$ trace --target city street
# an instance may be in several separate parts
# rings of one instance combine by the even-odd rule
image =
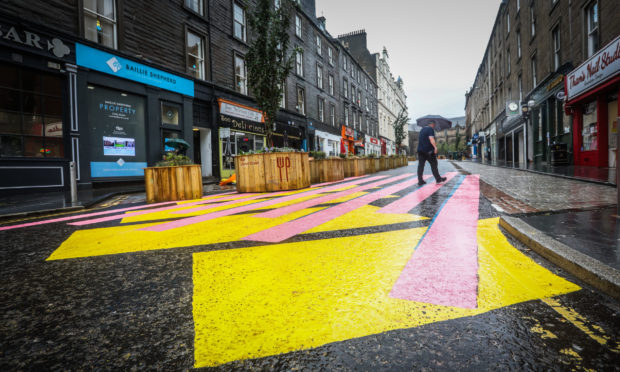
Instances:
[[[194,201],[147,204],[138,196],[125,197],[90,210],[1,222],[0,229],[1,285],[0,370],[186,370],[197,368],[227,370],[617,370],[620,363],[620,307],[618,302],[558,268],[511,237],[499,225],[499,216],[567,210],[605,208],[616,203],[614,187],[464,162],[440,161],[440,172],[449,180],[437,185],[426,165],[427,185],[417,185],[417,161],[406,167],[295,191],[239,194],[232,189],[217,191]]]

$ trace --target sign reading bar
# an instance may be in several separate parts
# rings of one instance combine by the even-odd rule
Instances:
[[[106,52],[77,43],[76,46],[76,63],[80,66],[126,79],[146,84],[182,94],[193,97],[194,95],[194,81],[129,60]]]
[[[568,101],[612,78],[620,73],[620,35],[610,43],[570,73],[567,78],[566,87]]]
[[[39,53],[52,58],[58,59],[72,63],[75,61],[74,45],[61,39],[45,33],[22,27],[19,25],[11,25],[0,22],[0,45],[4,45],[21,49],[26,51]]]

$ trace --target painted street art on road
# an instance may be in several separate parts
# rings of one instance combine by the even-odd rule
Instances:
[[[479,217],[480,189],[479,176],[447,173],[448,181],[439,185],[433,182],[419,186],[415,174],[405,173],[348,179],[340,182],[317,185],[305,190],[257,194],[230,193],[207,196],[199,200],[109,210],[4,227],[0,229],[26,228],[47,223],[65,223],[78,228],[48,257],[48,261],[87,258],[95,260],[99,256],[186,248],[193,257],[193,311],[195,332],[194,347],[195,367],[215,366],[242,359],[256,358],[318,347],[330,343],[479,314],[525,301],[547,298],[579,290],[577,286],[543,268],[511,245],[498,227],[498,219]],[[431,214],[419,215],[419,205],[436,201]]]

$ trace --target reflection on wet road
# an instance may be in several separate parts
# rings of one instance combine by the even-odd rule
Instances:
[[[174,356],[156,365],[173,368],[208,367],[251,369],[314,369],[485,368],[550,368],[558,363],[572,369],[610,367],[618,357],[618,326],[612,327],[615,314],[605,306],[593,310],[586,305],[596,294],[586,294],[573,279],[563,277],[556,269],[514,246],[498,227],[497,213],[480,193],[479,177],[459,175],[442,162],[442,170],[452,170],[446,183],[419,186],[413,168],[321,185],[299,191],[262,194],[220,194],[193,201],[74,215],[4,229],[16,239],[32,228],[43,234],[57,227],[56,245],[38,262],[71,271],[72,266],[106,268],[96,269],[122,281],[138,278],[146,284],[151,283],[163,293],[145,299],[141,306],[146,310],[159,307],[186,315],[177,318],[166,315],[141,321],[144,327],[160,327],[176,334],[167,343],[145,344],[134,353],[157,359],[157,349],[177,350],[190,339],[193,358]],[[123,286],[115,287],[95,275],[80,287],[105,298],[122,298]],[[123,323],[133,330],[133,320],[125,319],[109,328],[110,337],[123,339]],[[173,282],[185,294],[179,294],[165,282],[154,279],[166,273],[179,273]],[[32,286],[50,286],[31,272]],[[99,350],[111,359],[119,351]],[[70,272],[64,288],[68,291],[72,284]],[[148,269],[140,262],[150,260]]]

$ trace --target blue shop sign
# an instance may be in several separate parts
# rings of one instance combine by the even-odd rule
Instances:
[[[189,96],[194,97],[194,81],[168,73],[164,71],[152,68],[142,64],[84,45],[76,43],[76,59],[77,65],[99,71],[108,74],[157,87]]]

